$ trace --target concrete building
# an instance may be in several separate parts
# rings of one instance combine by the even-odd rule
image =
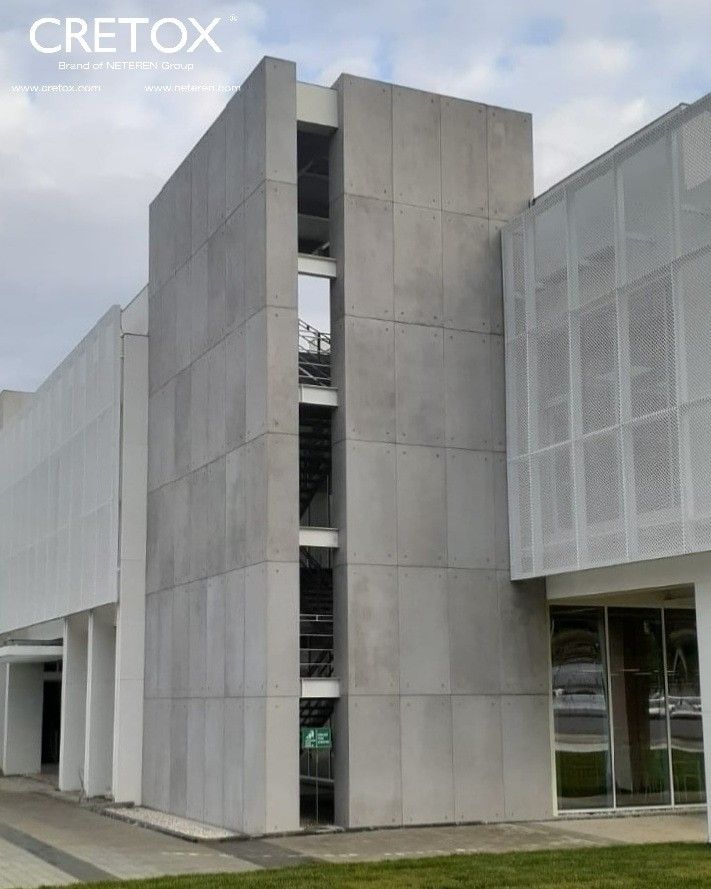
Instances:
[[[571,808],[693,804],[705,801],[694,602],[703,629],[704,551],[703,432],[683,433],[687,407],[703,413],[706,185],[711,174],[705,104],[681,109],[532,203],[531,115],[343,74],[330,89],[297,82],[293,63],[267,58],[262,61],[151,204],[149,286],[126,310],[114,309],[36,393],[0,397],[0,750],[5,774],[39,771],[54,738],[60,788],[76,787],[254,835],[290,831],[319,820],[347,827],[540,819]],[[696,336],[691,390],[668,382]],[[638,423],[657,425],[652,445],[635,445]],[[682,349],[678,305],[684,303],[690,328]]]

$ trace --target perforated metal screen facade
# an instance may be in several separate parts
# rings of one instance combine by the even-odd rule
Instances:
[[[0,431],[0,633],[118,600],[119,448],[121,376],[121,312],[114,306],[68,357],[60,365]]]
[[[711,549],[711,96],[692,106],[679,109],[559,185],[506,227],[503,234],[507,399],[507,447],[512,577],[521,578]]]

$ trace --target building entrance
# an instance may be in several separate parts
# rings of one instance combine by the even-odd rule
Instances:
[[[552,685],[558,806],[560,810],[682,805],[706,802],[696,622],[694,610],[649,608],[551,607]]]

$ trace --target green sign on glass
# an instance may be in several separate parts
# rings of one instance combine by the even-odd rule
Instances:
[[[301,728],[301,749],[330,749],[332,745],[331,727],[318,727],[316,728]]]

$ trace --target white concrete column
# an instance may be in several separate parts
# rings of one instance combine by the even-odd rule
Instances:
[[[59,780],[59,789],[64,791],[75,790],[82,790],[84,785],[84,770],[87,669],[88,622],[86,613],[65,618],[62,687]]]
[[[2,770],[5,775],[28,774],[38,774],[41,770],[41,750],[44,665],[40,663],[17,663],[8,665],[6,670],[4,732]]]
[[[705,768],[707,797],[709,792],[709,780],[711,776],[711,576],[701,581],[697,580],[695,587],[697,638],[699,657],[699,667]],[[708,839],[711,843],[711,805],[707,805],[708,833]]]
[[[86,796],[110,796],[112,791],[113,742],[115,667],[115,644],[114,607],[108,607],[94,610],[89,617],[88,630],[84,773],[84,788]]]
[[[142,790],[145,608],[146,550],[148,341],[146,335],[124,335],[122,446],[122,467],[119,599],[116,616],[116,645],[112,797],[117,801],[140,804]]]
[[[3,662],[0,666],[0,771],[3,770],[5,742],[5,719],[7,684],[7,665]]]

